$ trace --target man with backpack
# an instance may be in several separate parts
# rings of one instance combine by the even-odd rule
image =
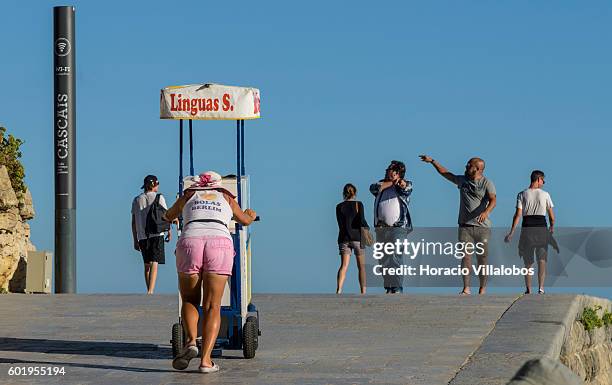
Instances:
[[[144,273],[147,290],[147,294],[153,294],[156,281],[158,264],[165,264],[165,254],[164,241],[169,242],[172,236],[170,224],[162,219],[163,214],[167,211],[167,206],[163,195],[158,193],[159,186],[159,182],[156,176],[152,175],[147,175],[144,179],[143,186],[144,192],[133,199],[132,206],[132,232],[134,244],[134,249],[141,252],[144,263]],[[167,237],[163,237],[167,232]]]

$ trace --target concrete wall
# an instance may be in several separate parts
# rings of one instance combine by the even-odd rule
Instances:
[[[528,295],[519,297],[496,323],[494,328],[481,345],[466,362],[449,385],[506,385],[526,361],[539,359],[543,357],[561,362],[572,370],[588,385],[612,384],[612,327],[603,327],[587,333],[578,321],[585,306],[601,305],[603,309],[612,309],[612,304],[609,300],[579,295]]]

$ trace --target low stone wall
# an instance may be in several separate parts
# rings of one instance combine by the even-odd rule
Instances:
[[[605,385],[612,384],[612,326],[604,326],[587,331],[579,320],[585,307],[601,306],[602,309],[598,312],[601,318],[605,310],[612,311],[612,302],[606,299],[587,296],[579,296],[577,300],[579,304],[577,313],[565,336],[560,355],[560,361],[568,367],[582,379],[586,384],[595,385]]]

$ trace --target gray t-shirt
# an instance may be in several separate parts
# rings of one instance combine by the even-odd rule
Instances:
[[[455,175],[453,182],[458,186],[460,193],[460,201],[458,221],[458,225],[471,225],[483,227],[491,227],[491,222],[488,217],[482,224],[477,221],[477,217],[485,210],[488,204],[490,194],[495,195],[496,191],[493,183],[485,177],[475,180],[471,180],[463,175]]]
[[[145,193],[144,192],[133,199],[131,211],[135,218],[136,230],[138,241],[147,239],[145,232],[146,222],[146,218],[149,208],[154,201],[156,196],[158,193],[150,191]],[[164,197],[160,193],[160,198],[159,203],[163,208],[168,209]],[[164,236],[163,232],[158,235],[150,235],[153,236]]]

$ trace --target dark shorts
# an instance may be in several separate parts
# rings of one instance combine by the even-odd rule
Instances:
[[[164,236],[157,236],[138,241],[139,247],[143,258],[143,262],[146,264],[153,262],[157,262],[159,264],[165,264],[165,257]]]
[[[547,257],[549,231],[547,227],[522,227],[518,248],[519,255],[523,258],[525,264],[528,265],[534,263],[534,253],[537,257],[538,261],[542,260],[546,261]]]

